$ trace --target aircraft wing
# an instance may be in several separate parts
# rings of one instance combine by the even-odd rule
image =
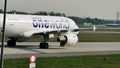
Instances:
[[[72,29],[70,30],[54,30],[50,31],[40,32],[39,30],[33,31],[28,31],[23,33],[22,35],[25,37],[37,36],[47,34],[45,35],[54,34],[58,34],[65,33],[71,31],[72,32],[76,32],[80,30],[78,29]]]
[[[57,31],[57,30],[52,31],[54,30],[50,31],[43,32],[41,33],[42,32],[33,33],[33,35],[37,35],[50,34],[58,34],[65,33],[69,31],[76,32],[80,30],[78,29],[75,29],[71,30],[61,30]]]

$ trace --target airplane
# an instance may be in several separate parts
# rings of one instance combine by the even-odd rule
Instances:
[[[105,26],[114,27],[120,27],[120,24],[108,24]]]
[[[6,20],[5,35],[9,38],[11,39],[7,41],[7,46],[11,47],[15,47],[16,46],[16,42],[23,42],[29,39],[29,38],[36,37],[38,38],[42,36],[43,37],[43,41],[39,44],[39,47],[42,49],[48,49],[49,47],[48,41],[50,37],[51,38],[50,36],[55,36],[57,37],[57,41],[60,42],[60,46],[71,45],[72,45],[78,42],[78,38],[77,34],[79,33],[79,28],[73,20],[69,18],[65,17],[54,16],[50,16],[34,15],[30,15],[14,14],[6,14]],[[3,21],[3,14],[0,14],[0,29],[2,33]]]

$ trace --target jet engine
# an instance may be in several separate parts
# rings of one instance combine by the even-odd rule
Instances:
[[[65,44],[69,45],[73,45],[78,42],[78,36],[76,34],[68,33],[70,34],[66,34],[62,36],[61,36],[57,39],[59,43],[60,41],[60,46],[64,46]]]

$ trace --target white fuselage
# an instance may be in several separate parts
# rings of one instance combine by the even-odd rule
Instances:
[[[26,32],[38,32],[39,30],[39,33],[43,33],[53,31],[67,30],[78,29],[78,27],[73,20],[70,19],[65,17],[51,16],[46,16],[32,15],[28,15],[12,14],[7,14],[6,17],[6,29],[5,27],[6,31],[5,29],[6,36],[13,37],[15,37],[20,36]],[[3,14],[0,14],[0,29],[2,28],[3,18]]]

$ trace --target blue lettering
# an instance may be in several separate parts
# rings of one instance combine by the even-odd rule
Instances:
[[[66,24],[65,28],[68,29],[69,27],[69,21],[67,20],[64,22],[66,23],[65,26]]]
[[[49,23],[45,23],[45,28],[49,28]]]
[[[37,20],[33,20],[33,27],[37,27],[38,25],[39,24],[35,21]]]
[[[56,23],[56,28],[58,28],[59,29],[61,24],[59,23],[60,22]]]
[[[36,28],[51,28],[55,29],[53,28],[60,29],[68,29],[69,27],[69,21],[67,20],[62,20],[64,19],[58,20],[49,20],[37,19],[33,19],[32,24],[33,22],[33,27]]]
[[[38,20],[38,22],[36,22],[40,25],[37,27],[41,28],[42,26],[42,20]]]

